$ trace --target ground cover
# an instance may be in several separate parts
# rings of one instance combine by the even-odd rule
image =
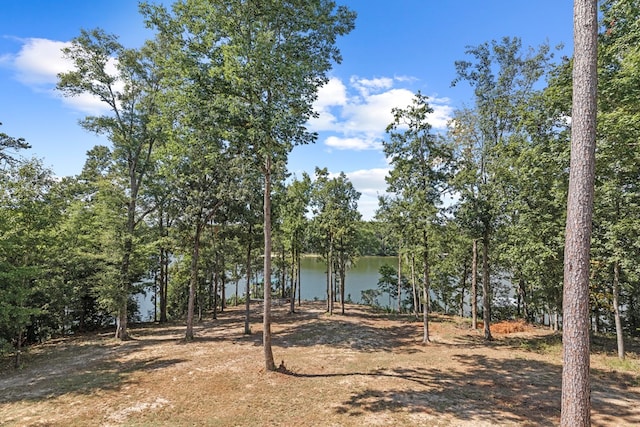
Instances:
[[[215,319],[198,323],[195,342],[183,342],[184,325],[144,325],[131,329],[134,339],[126,342],[115,341],[108,332],[61,339],[31,348],[25,357],[23,369],[13,370],[6,359],[0,369],[0,424],[10,426],[159,426],[357,426],[370,425],[391,426],[414,425],[445,426],[527,426],[556,425],[559,421],[561,377],[561,351],[560,334],[522,324],[496,325],[493,342],[484,342],[480,331],[470,330],[468,321],[457,317],[433,316],[431,327],[433,343],[422,345],[421,322],[409,316],[394,316],[362,306],[347,305],[347,315],[326,315],[323,302],[306,302],[296,314],[287,314],[287,305],[274,307],[274,356],[281,367],[278,372],[265,372],[261,344],[260,306],[253,307],[252,335],[243,336],[243,308],[228,308]],[[629,359],[620,363],[615,356],[615,342],[599,336],[593,343],[592,374],[593,426],[640,426],[640,366],[637,343],[630,343]]]

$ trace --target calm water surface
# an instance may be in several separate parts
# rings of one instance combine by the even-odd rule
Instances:
[[[376,289],[379,276],[379,268],[385,264],[396,266],[397,261],[396,257],[366,256],[357,259],[355,265],[347,271],[346,276],[345,299],[358,303],[362,303],[361,291],[368,289]],[[326,300],[326,265],[322,258],[314,256],[304,256],[301,261],[301,296],[303,300]],[[153,291],[149,291],[146,295],[138,295],[139,313],[143,321],[153,320]],[[379,304],[383,306],[395,306],[394,302],[390,301],[387,294],[383,294],[378,299]],[[226,290],[226,297],[230,299],[235,293],[235,283],[227,283]],[[239,285],[239,296],[244,295],[244,280],[240,280]]]

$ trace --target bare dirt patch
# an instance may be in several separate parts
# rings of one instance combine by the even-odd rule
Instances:
[[[277,364],[283,364],[278,373],[264,370],[259,306],[253,310],[252,335],[243,335],[243,309],[229,308],[216,320],[201,321],[196,330],[197,340],[185,344],[183,325],[148,325],[132,329],[134,340],[121,343],[104,334],[61,340],[32,348],[25,358],[25,368],[16,371],[4,366],[0,372],[0,424],[11,426],[114,426],[197,425],[220,426],[389,426],[412,425],[453,426],[525,426],[556,425],[559,420],[561,373],[561,347],[559,334],[527,325],[503,332],[494,331],[495,341],[487,342],[462,319],[434,315],[431,325],[433,343],[422,345],[421,322],[411,317],[385,315],[361,306],[348,305],[346,315],[326,316],[323,303],[307,302],[294,314],[286,314],[286,307],[274,307],[273,342]],[[640,424],[640,368],[636,346],[625,363],[616,362],[613,344],[605,339],[595,343],[592,361],[593,426],[628,426]]]

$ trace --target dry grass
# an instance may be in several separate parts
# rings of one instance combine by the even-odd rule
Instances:
[[[67,339],[32,348],[21,371],[4,368],[0,371],[0,424],[11,426],[161,426],[357,426],[370,425],[391,426],[414,425],[447,426],[532,426],[557,424],[559,419],[561,366],[558,336],[546,330],[528,327],[523,331],[496,334],[495,342],[484,342],[480,333],[466,328],[460,319],[433,316],[431,324],[432,343],[423,346],[421,323],[410,318],[390,317],[357,305],[347,306],[347,315],[326,316],[323,303],[304,303],[298,314],[288,315],[284,306],[274,308],[274,353],[281,372],[266,372],[263,366],[259,312],[253,311],[253,335],[243,336],[243,310],[230,308],[216,319],[199,323],[195,342],[183,342],[183,325],[145,326],[132,330],[135,339],[123,343],[113,340],[110,333]],[[601,351],[593,357],[593,426],[628,426],[640,424],[640,371],[637,355],[633,351],[624,366],[611,364],[612,356]]]
[[[492,333],[501,334],[511,334],[521,332],[533,331],[533,327],[525,322],[523,319],[517,319],[519,320],[506,321],[498,322],[490,325]]]

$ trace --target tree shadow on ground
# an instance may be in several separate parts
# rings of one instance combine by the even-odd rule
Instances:
[[[286,323],[280,315],[276,321],[280,330],[274,335],[273,343],[281,347],[309,347],[319,345],[325,345],[337,348],[345,348],[364,352],[375,351],[391,351],[407,353],[414,353],[419,351],[415,346],[417,334],[417,327],[415,323],[397,321],[386,323],[380,323],[386,320],[386,316],[382,316],[363,310],[350,310],[348,314],[343,315],[337,314],[330,316],[322,312],[311,311],[297,315],[290,315],[291,321]],[[296,319],[292,316],[301,316]]]
[[[70,346],[63,350],[47,356],[47,360],[40,360],[37,365],[31,366],[19,371],[14,371],[0,379],[0,387],[3,391],[0,397],[0,404],[21,401],[41,401],[71,393],[82,394],[90,394],[98,390],[120,390],[123,386],[135,384],[131,374],[138,372],[147,372],[165,368],[186,361],[182,359],[148,358],[144,359],[118,360],[122,356],[135,350],[135,345],[117,347],[109,346],[101,343],[86,345]]]
[[[428,414],[437,417],[447,415],[467,423],[480,423],[530,425],[555,425],[559,422],[561,393],[561,366],[536,360],[492,358],[481,355],[465,355],[459,354],[454,356],[461,369],[446,371],[424,367],[404,368],[348,373],[309,374],[285,371],[284,373],[299,378],[364,376],[373,378],[382,377],[397,379],[397,386],[389,389],[380,389],[373,386],[355,392],[335,409],[337,413],[356,417],[373,413],[394,412]],[[628,389],[638,380],[634,376],[618,373],[613,378],[595,369],[592,382],[594,425],[637,425],[640,421],[640,412],[634,402],[640,401],[640,393]]]

